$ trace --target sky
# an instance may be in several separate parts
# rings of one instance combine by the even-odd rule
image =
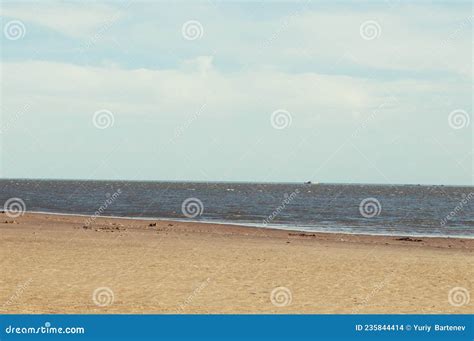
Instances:
[[[0,16],[1,33],[0,178],[97,179],[208,181],[302,182],[473,185],[472,34],[473,15],[471,2],[409,2],[390,0],[377,2],[321,1],[278,2],[244,1],[157,2],[124,0],[112,2],[89,1],[35,2],[2,1]]]

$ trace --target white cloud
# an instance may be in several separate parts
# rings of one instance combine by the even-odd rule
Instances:
[[[280,166],[289,174],[315,167],[333,151],[333,147],[356,131],[360,133],[355,141],[362,151],[381,155],[380,161],[398,175],[398,161],[409,155],[417,172],[430,174],[437,171],[442,179],[447,172],[435,166],[439,161],[439,149],[419,142],[434,137],[461,159],[471,135],[454,133],[447,123],[448,112],[460,108],[472,113],[472,21],[466,21],[470,13],[462,6],[413,6],[399,5],[391,7],[364,5],[364,9],[339,4],[334,7],[317,3],[309,9],[292,11],[293,4],[278,4],[180,3],[175,6],[163,3],[140,2],[133,6],[79,2],[73,3],[2,4],[2,15],[24,21],[29,32],[38,25],[60,32],[69,39],[54,40],[41,29],[22,40],[5,42],[2,64],[2,115],[15,118],[18,130],[10,129],[9,141],[15,159],[17,152],[33,148],[29,156],[43,162],[44,155],[35,151],[36,143],[24,138],[21,132],[45,122],[37,134],[46,144],[45,152],[57,147],[74,164],[80,164],[72,142],[78,141],[77,151],[97,150],[98,144],[88,140],[96,132],[85,128],[96,110],[107,109],[114,113],[116,121],[115,130],[107,131],[128,137],[130,154],[120,154],[120,160],[150,148],[142,140],[143,136],[158,144],[173,134],[173,127],[183,126],[187,116],[205,108],[176,147],[168,151],[171,159],[160,159],[160,163],[173,165],[169,175],[172,179],[180,162],[179,147],[197,146],[204,151],[211,150],[209,161],[217,163],[265,137],[267,142],[260,147],[260,154],[252,168],[263,170],[275,167],[264,160],[278,148],[283,151],[281,155],[293,155],[292,144],[307,143],[307,152],[295,152],[295,162]],[[269,120],[271,113],[278,109],[289,110],[293,119],[291,128],[280,134],[272,129]],[[201,39],[191,42],[182,37],[182,24],[188,20],[199,20],[205,31]],[[361,38],[358,27],[366,20],[376,20],[381,26],[381,36],[369,41]],[[351,163],[358,155],[337,158],[339,165],[331,170],[343,174],[360,166],[360,160]],[[215,154],[215,134],[223,140],[221,154]],[[197,153],[196,166],[205,168],[207,162]],[[50,129],[72,138],[47,136]],[[369,182],[370,169],[361,167]],[[432,163],[421,160],[431,154]],[[83,153],[87,161],[92,153]],[[449,161],[440,163],[452,166]]]
[[[25,22],[26,24],[31,23],[43,26],[65,35],[77,38],[84,38],[95,33],[102,26],[107,24],[112,20],[118,20],[123,14],[121,8],[116,8],[109,6],[100,4],[80,3],[58,3],[50,4],[32,3],[31,2],[20,4],[2,4],[1,11],[1,16],[10,17]]]
[[[105,107],[126,113],[140,114],[181,115],[208,103],[207,110],[220,115],[234,115],[253,112],[265,112],[284,107],[292,111],[309,114],[316,111],[326,114],[363,112],[375,107],[394,94],[412,107],[424,105],[419,99],[451,93],[460,106],[467,106],[466,83],[472,80],[471,49],[469,26],[463,24],[467,14],[460,8],[448,9],[432,5],[428,14],[423,7],[402,5],[386,10],[357,11],[344,8],[315,10],[311,9],[277,12],[267,17],[255,20],[223,4],[218,6],[200,6],[191,12],[187,5],[164,10],[163,4],[148,3],[144,6],[128,6],[124,3],[115,7],[100,4],[56,3],[49,6],[37,4],[3,6],[3,14],[52,28],[78,39],[78,46],[90,46],[83,52],[95,66],[76,65],[70,62],[36,61],[4,63],[3,94],[6,102],[19,107],[29,99],[34,98],[41,112],[83,113]],[[200,20],[204,27],[204,36],[197,42],[185,41],[181,35],[181,24],[191,18]],[[365,20],[376,20],[382,28],[378,39],[368,41],[361,38],[359,27]],[[134,51],[130,58],[122,50],[113,50],[105,56],[109,62],[104,67],[104,57],[96,57],[115,39],[122,45]],[[152,66],[142,67],[141,58],[161,60],[164,51],[166,58],[171,58],[173,67]],[[416,78],[399,71],[430,72],[431,78]],[[130,20],[125,26],[119,20],[126,13],[141,20]],[[101,30],[111,20],[118,20],[112,30]],[[397,81],[390,81],[386,73],[396,74]],[[446,80],[444,73],[448,73],[457,83]],[[91,39],[99,30],[101,39]],[[215,65],[232,65],[216,69]]]
[[[217,116],[230,116],[267,115],[277,109],[286,109],[305,120],[315,115],[334,122],[353,118],[356,113],[363,113],[362,117],[383,103],[392,102],[392,109],[401,117],[412,114],[413,109],[405,112],[402,108],[414,108],[423,104],[425,112],[437,104],[432,100],[442,95],[453,98],[467,96],[461,85],[418,81],[399,81],[385,82],[341,76],[333,76],[310,73],[291,74],[273,70],[256,70],[236,73],[219,71],[212,64],[212,57],[203,56],[184,62],[180,68],[156,70],[146,69],[123,69],[115,67],[92,67],[50,62],[2,63],[3,100],[5,111],[16,112],[29,103],[32,112],[56,115],[88,115],[100,109],[106,109],[118,114],[132,116],[149,115],[162,118],[183,118],[206,104],[206,115]]]
[[[396,3],[391,6],[376,6],[363,10],[355,10],[349,6],[323,7],[295,3],[291,10],[279,11],[279,5],[270,6],[268,16],[252,18],[246,10],[236,10],[236,6],[221,4],[181,4],[175,7],[160,3],[147,2],[138,6],[128,6],[132,3],[127,1],[116,3],[89,3],[15,4],[3,5],[2,15],[9,16],[48,27],[69,36],[81,39],[80,46],[99,45],[96,50],[87,52],[93,61],[95,51],[112,47],[117,49],[117,42],[125,48],[131,47],[135,52],[150,54],[166,53],[179,59],[212,53],[220,61],[260,67],[268,66],[283,69],[305,68],[309,71],[321,72],[363,67],[377,70],[450,73],[468,79],[472,78],[472,38],[472,14],[462,6],[424,6]],[[181,33],[182,24],[189,19],[197,20],[204,26],[204,36],[197,42],[190,42],[183,39]],[[359,30],[361,24],[368,20],[375,20],[380,26],[381,30],[379,38],[368,41],[361,38]],[[108,30],[113,22],[115,27]]]
[[[361,66],[381,71],[444,72],[461,76],[467,79],[471,79],[471,52],[472,47],[471,32],[472,14],[467,13],[460,8],[451,10],[435,6],[428,11],[420,6],[400,6],[393,10],[378,10],[356,11],[341,10],[337,11],[309,11],[296,14],[278,22],[274,22],[272,34],[265,33],[267,38],[263,38],[251,49],[238,52],[250,59],[256,55],[251,52],[260,44],[261,60],[271,61],[275,64],[284,65],[290,61],[295,65],[307,65],[311,68],[317,65],[321,68],[335,70],[342,67],[347,69],[356,66]],[[377,38],[370,40],[362,39],[359,27],[368,20],[374,20],[380,27]],[[237,50],[238,46],[234,44],[230,49]],[[255,32],[259,32],[258,28],[252,27]]]
[[[376,90],[375,84],[367,84],[362,80],[341,76],[329,76],[312,73],[292,74],[269,70],[251,71],[236,73],[223,73],[212,66],[212,57],[203,56],[184,62],[181,68],[165,70],[135,69],[130,70],[113,67],[89,67],[62,63],[42,62],[3,63],[2,81],[5,86],[3,92],[5,102],[15,106],[33,100],[37,103],[34,110],[38,112],[79,114],[92,112],[103,107],[128,114],[181,115],[188,113],[193,108],[198,108],[206,101],[206,110],[221,115],[236,115],[254,112],[266,113],[285,106],[290,110],[308,114],[316,110],[339,110],[342,114],[376,105],[384,93]]]

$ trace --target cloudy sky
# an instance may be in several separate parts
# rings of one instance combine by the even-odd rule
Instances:
[[[396,0],[382,1],[378,4],[323,1],[279,2],[229,2],[209,0],[198,2],[117,1],[113,2],[1,2],[1,176],[11,178],[48,178],[153,180],[325,182],[372,183],[473,184],[472,54],[473,50],[471,2],[410,3]]]

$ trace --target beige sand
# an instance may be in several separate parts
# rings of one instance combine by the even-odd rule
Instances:
[[[338,234],[302,234],[293,232],[222,225],[156,221],[156,226],[148,226],[151,221],[99,218],[87,229],[83,227],[88,217],[30,214],[14,219],[0,213],[0,313],[474,313],[474,305],[468,294],[473,294],[474,262],[474,240],[425,238],[420,241],[401,241],[394,237],[353,236]]]

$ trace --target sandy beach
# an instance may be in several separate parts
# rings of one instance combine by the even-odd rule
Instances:
[[[10,218],[4,212],[0,217],[0,248],[1,252],[0,313],[328,313],[474,313],[474,302],[465,293],[473,295],[474,263],[474,239],[412,237],[408,238],[364,236],[340,234],[309,233],[201,223],[100,218],[91,221],[89,217],[39,214],[28,213],[18,218]]]

